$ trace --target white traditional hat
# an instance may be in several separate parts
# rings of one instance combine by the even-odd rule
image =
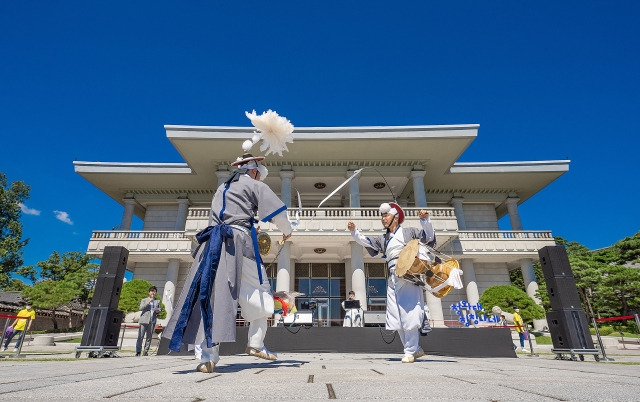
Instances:
[[[398,216],[398,223],[401,224],[404,222],[405,216],[404,212],[400,206],[396,203],[392,202],[390,203],[385,203],[381,204],[379,210],[380,214],[388,213],[394,215]]]
[[[278,153],[281,157],[283,151],[288,151],[286,144],[288,142],[293,142],[293,126],[286,118],[279,116],[276,112],[269,110],[261,115],[257,115],[254,109],[253,113],[244,112],[248,119],[249,118],[256,129],[252,138],[243,142],[242,147],[244,152],[242,156],[238,157],[231,165],[240,169],[258,169],[260,173],[260,181],[264,180],[268,174],[267,167],[259,163],[266,158],[263,156],[255,156],[249,153],[253,145],[262,140],[261,151],[266,151],[267,155],[271,153]]]
[[[254,156],[250,153],[246,153],[236,159],[237,160],[230,165],[235,166],[239,166],[247,164],[252,161],[259,162],[265,159],[265,157],[259,156]]]

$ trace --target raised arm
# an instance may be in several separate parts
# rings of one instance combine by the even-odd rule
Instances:
[[[431,221],[429,217],[429,213],[424,209],[419,211],[418,216],[420,219],[420,223],[422,228],[425,233],[426,237],[426,242],[429,243],[435,239],[435,232]]]

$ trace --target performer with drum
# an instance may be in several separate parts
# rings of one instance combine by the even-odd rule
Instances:
[[[389,276],[387,287],[386,330],[397,330],[404,347],[403,363],[413,363],[415,359],[424,356],[424,352],[419,345],[419,330],[427,319],[424,308],[424,293],[423,288],[396,276],[395,271],[399,254],[409,241],[417,239],[433,248],[436,242],[434,229],[426,210],[421,210],[418,214],[422,229],[410,227],[404,228],[400,226],[404,220],[404,211],[397,203],[383,203],[380,207],[381,221],[386,231],[383,235],[375,237],[366,237],[358,231],[353,221],[348,221],[348,228],[356,242],[364,246],[371,256],[375,256],[381,253],[386,260],[389,271]]]

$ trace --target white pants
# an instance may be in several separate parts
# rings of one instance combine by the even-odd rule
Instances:
[[[400,339],[403,345],[405,355],[413,355],[420,350],[419,341],[419,330],[418,328],[410,330],[399,330],[397,331],[400,337]]]
[[[248,338],[248,346],[258,349],[263,348],[267,329],[267,318],[274,314],[274,304],[270,286],[264,266],[261,266],[263,281],[260,285],[255,261],[245,258],[243,264],[242,275],[238,300],[241,310],[243,318],[249,323]],[[207,349],[205,341],[202,345],[202,360],[217,363],[219,360],[219,345]]]
[[[363,325],[361,316],[360,311],[359,309],[348,309],[347,311],[346,309],[346,314],[343,321],[343,327],[362,327]]]
[[[219,344],[210,348],[206,347],[202,347],[202,360],[203,362],[212,361],[212,362],[217,364],[219,360]],[[205,345],[205,343],[202,344]]]

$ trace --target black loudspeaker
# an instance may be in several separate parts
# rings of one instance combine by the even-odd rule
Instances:
[[[551,277],[546,280],[547,293],[549,297],[552,310],[557,311],[565,309],[580,309],[582,308],[580,296],[579,297],[574,277]]]
[[[99,275],[97,279],[93,297],[92,299],[91,308],[102,308],[106,307],[108,308],[117,309],[119,302],[120,295],[123,283],[123,277],[107,276]]]
[[[548,312],[546,316],[553,343],[554,349],[594,349],[593,341],[589,331],[589,326],[585,312],[581,309],[565,309],[563,310]]]
[[[91,304],[91,308],[106,308],[117,309],[125,273],[129,253],[127,249],[123,247],[113,246],[107,246],[104,250]]]
[[[104,249],[101,263],[99,271],[99,276],[114,276],[124,278],[124,276],[126,269],[129,252],[126,248],[119,246],[106,246]]]
[[[538,251],[542,270],[545,280],[556,277],[573,277],[573,274],[565,248],[562,246],[545,246]]]
[[[118,310],[103,307],[101,308],[90,308],[84,328],[81,346],[117,346],[119,337],[120,328],[123,321],[123,312]]]

